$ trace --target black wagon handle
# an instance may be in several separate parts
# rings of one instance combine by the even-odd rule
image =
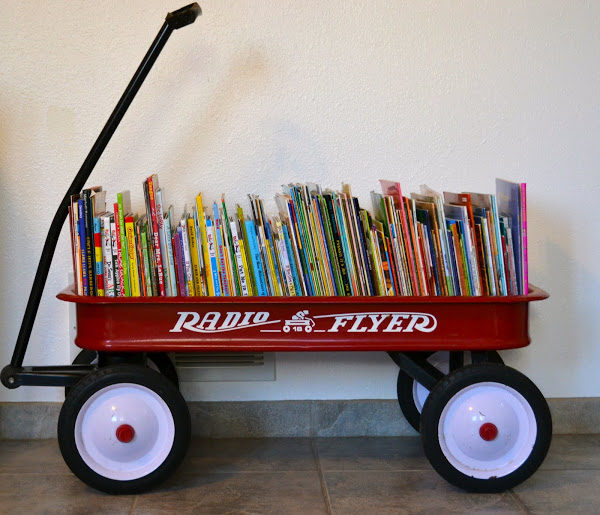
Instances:
[[[200,6],[195,2],[175,11],[168,13],[166,17],[165,22],[174,30],[184,27],[194,22],[198,16],[202,14]]]
[[[168,13],[162,26],[103,128],[66,193],[51,223],[42,252],[10,364],[2,370],[1,379],[3,384],[10,388],[16,386],[13,375],[22,365],[37,312],[61,230],[68,214],[70,196],[81,191],[132,101],[167,41],[172,31],[193,23],[201,13],[200,6],[195,2],[173,12]]]

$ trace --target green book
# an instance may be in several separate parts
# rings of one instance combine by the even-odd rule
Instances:
[[[126,214],[128,214],[130,210],[130,193],[128,190],[123,192],[117,193],[118,215],[118,221],[121,238],[123,276],[125,296],[127,297],[131,296],[129,265],[129,260],[127,248],[127,241],[124,218]]]

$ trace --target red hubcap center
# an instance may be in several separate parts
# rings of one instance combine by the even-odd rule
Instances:
[[[486,423],[482,424],[479,430],[480,437],[486,441],[491,441],[495,440],[498,435],[498,429],[496,425],[487,421]]]
[[[120,442],[125,443],[129,443],[134,437],[135,433],[134,429],[131,425],[127,424],[121,424],[116,430],[116,437]]]

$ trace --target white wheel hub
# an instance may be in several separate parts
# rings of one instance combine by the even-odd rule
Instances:
[[[532,408],[525,398],[514,389],[501,383],[491,382],[483,382],[466,387],[454,395],[449,401],[442,412],[438,426],[438,436],[441,449],[450,464],[465,475],[479,479],[487,479],[506,476],[521,466],[531,454],[537,435],[537,424]]]
[[[119,383],[104,388],[93,394],[83,405],[77,416],[75,426],[75,440],[78,451],[84,462],[95,472],[106,478],[127,481],[146,476],[159,467],[169,455],[174,442],[175,428],[173,417],[169,408],[163,399],[149,388],[133,383]]]

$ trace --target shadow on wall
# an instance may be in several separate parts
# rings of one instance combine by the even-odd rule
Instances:
[[[584,379],[586,364],[595,360],[598,353],[597,340],[597,293],[600,288],[597,272],[585,269],[578,260],[577,247],[572,228],[565,223],[565,219],[554,215],[542,206],[531,207],[530,203],[529,213],[536,213],[530,219],[544,224],[542,239],[530,242],[530,256],[534,257],[537,269],[530,269],[530,277],[535,277],[535,284],[550,293],[550,299],[537,303],[532,303],[529,308],[530,322],[531,348],[519,349],[502,353],[509,364],[516,364],[519,369],[526,372],[539,386],[546,385],[544,393],[553,397],[562,396],[560,392],[589,390],[589,378]],[[550,370],[546,370],[550,361],[558,364]]]

